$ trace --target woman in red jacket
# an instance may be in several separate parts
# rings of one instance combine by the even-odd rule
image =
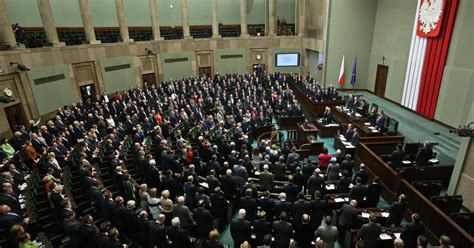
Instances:
[[[325,147],[323,147],[323,151],[320,155],[319,153],[319,168],[322,170],[326,170],[328,166],[330,160],[332,156],[333,155],[329,154],[328,149]]]

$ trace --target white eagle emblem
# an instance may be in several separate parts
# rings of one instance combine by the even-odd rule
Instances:
[[[423,0],[423,2],[420,8],[419,13],[419,21],[420,25],[419,28],[423,33],[427,34],[436,29],[439,21],[442,14],[443,8],[443,0]]]

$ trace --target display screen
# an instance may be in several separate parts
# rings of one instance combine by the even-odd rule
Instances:
[[[276,62],[275,66],[278,67],[286,67],[299,66],[300,62],[300,54],[298,53],[279,53],[274,56],[276,56],[275,60]]]

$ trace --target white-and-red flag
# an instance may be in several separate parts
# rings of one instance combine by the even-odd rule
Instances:
[[[344,85],[345,80],[344,77],[344,66],[345,58],[343,54],[342,61],[340,70],[339,79],[339,83],[340,85]]]

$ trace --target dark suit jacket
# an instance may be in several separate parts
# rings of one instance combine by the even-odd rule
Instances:
[[[396,149],[390,156],[391,166],[395,168],[399,167],[403,165],[402,161],[403,161],[405,156],[405,152],[404,150],[400,150]]]
[[[295,229],[294,238],[297,243],[299,248],[308,248],[315,247],[311,245],[311,243],[314,239],[314,231],[313,227],[309,224],[302,224],[302,225]]]
[[[367,187],[366,202],[364,207],[376,207],[379,201],[380,195],[383,189],[381,185],[379,184],[375,184],[373,183]]]
[[[210,240],[206,240],[204,243],[203,248],[224,248],[224,246],[218,241]]]
[[[314,193],[317,189],[318,190],[322,191],[325,183],[324,181],[324,177],[317,175],[312,175],[308,180],[307,184],[308,192],[310,195],[314,195]]]
[[[289,246],[290,240],[292,237],[293,231],[293,227],[291,223],[284,221],[274,221],[272,225],[273,233],[274,231],[275,243],[275,247],[278,248],[288,248]]]
[[[302,224],[302,215],[305,214],[310,214],[311,210],[310,209],[310,202],[303,200],[299,200],[295,202],[294,202],[291,213],[293,220],[293,224],[296,228],[297,227]]]
[[[417,239],[419,235],[423,235],[425,232],[425,227],[423,224],[419,223],[409,222],[411,223],[406,224],[402,231],[400,238],[404,241],[405,245],[406,248],[415,248],[417,244]]]
[[[236,247],[238,247],[245,241],[249,241],[250,243],[251,233],[251,225],[249,221],[240,219],[236,219],[232,221],[230,228],[231,235],[233,240]]]
[[[209,234],[209,233],[212,229],[213,217],[210,211],[206,209],[202,209],[198,208],[193,210],[194,213],[193,218],[195,220],[196,224],[196,232],[199,236],[200,237],[206,238]]]
[[[340,170],[343,171],[343,170],[348,171],[350,177],[351,175],[352,177],[353,172],[353,168],[355,164],[354,160],[344,160],[340,165]]]
[[[284,211],[288,214],[292,213],[291,212],[292,207],[292,203],[287,201],[276,201],[274,205],[273,212],[275,218],[279,218],[279,215]]]
[[[0,204],[4,204],[8,205],[11,209],[11,212],[21,215],[23,214],[23,209],[22,211],[21,206],[17,198],[14,197],[14,196],[2,193],[0,193]]]
[[[167,231],[167,235],[169,239],[172,243],[171,243],[170,247],[175,248],[183,248],[190,247],[190,242],[189,238],[184,229],[176,227],[170,227]]]
[[[268,234],[271,234],[272,230],[272,228],[271,223],[265,220],[258,219],[253,222],[254,231],[256,238],[255,238],[257,246],[258,245],[262,245],[264,236]]]
[[[260,183],[260,187],[262,191],[266,191],[266,190],[270,191],[273,189],[274,185],[274,178],[273,174],[267,171],[265,171],[260,174],[259,179]]]
[[[293,183],[289,183],[284,186],[283,191],[284,192],[286,193],[287,199],[290,202],[295,202],[297,198],[298,192],[299,194],[299,189],[297,185]]]
[[[352,181],[350,177],[343,176],[338,180],[336,190],[339,193],[348,193],[350,192],[350,188],[349,187]]]
[[[354,178],[355,180],[358,176],[359,177],[362,179],[362,184],[367,184],[369,176],[369,173],[365,170],[363,171],[361,170],[355,173]]]
[[[16,224],[20,224],[23,220],[23,219],[21,216],[13,214],[6,214],[0,213],[0,229],[8,229],[12,227],[12,226]]]
[[[423,147],[419,149],[416,155],[415,162],[416,164],[421,165],[428,165],[428,161],[433,157],[433,152],[431,148],[427,148]]]
[[[354,185],[349,194],[349,198],[357,200],[358,203],[361,204],[364,202],[364,198],[366,197],[367,193],[367,186],[366,186],[362,184],[358,184]]]
[[[260,206],[261,210],[263,210],[266,212],[268,221],[269,220],[272,220],[273,217],[275,201],[273,199],[264,197],[258,200],[258,205]]]
[[[316,228],[319,226],[320,226],[322,220],[327,210],[328,206],[325,200],[321,199],[315,199],[310,202],[311,219],[310,220],[314,228]]]
[[[155,246],[160,248],[164,247],[168,247],[168,244],[166,236],[166,229],[164,225],[160,225],[154,221],[150,221],[149,224],[149,246],[150,248],[154,248]]]
[[[405,212],[407,208],[406,205],[406,204],[399,202],[393,202],[389,208],[389,218],[396,222],[398,222],[402,220]]]
[[[80,239],[81,237],[81,242],[87,243],[88,245],[88,247],[96,247],[96,239],[97,235],[99,232],[97,227],[93,225],[91,225],[81,224],[78,231],[79,235]]]
[[[364,246],[362,247],[367,248],[376,248],[377,246],[377,240],[382,231],[381,225],[377,223],[375,223],[369,222],[369,223],[362,225],[362,226],[359,232],[359,236],[363,242]]]
[[[240,198],[239,207],[246,210],[246,219],[251,221],[255,219],[255,216],[257,212],[257,203],[255,199],[251,197],[246,197],[248,196]]]
[[[339,225],[349,229],[353,227],[356,221],[359,211],[348,204],[344,204],[338,211],[338,212],[340,215],[338,221]]]

